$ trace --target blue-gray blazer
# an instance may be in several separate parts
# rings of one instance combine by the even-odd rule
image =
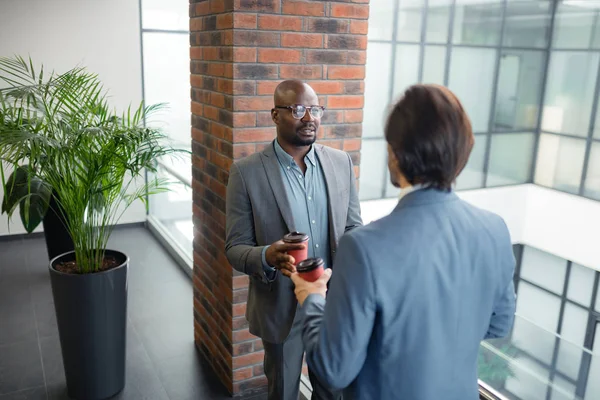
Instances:
[[[509,232],[501,217],[475,207],[460,199],[452,192],[424,189],[406,195],[391,214],[364,227],[349,232],[341,239],[326,300],[317,295],[310,295],[301,309],[304,322],[303,336],[309,367],[327,386],[337,389],[346,388],[345,399],[374,399],[429,400],[440,398],[447,400],[478,400],[477,371],[478,350],[482,339],[506,336],[513,323],[515,307],[513,276],[515,263]]]

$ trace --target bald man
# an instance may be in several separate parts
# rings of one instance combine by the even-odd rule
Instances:
[[[227,190],[226,217],[226,255],[234,269],[250,276],[250,282],[246,315],[251,333],[261,338],[264,345],[264,370],[268,380],[269,400],[297,400],[304,351],[300,321],[296,316],[298,305],[291,280],[283,274],[282,270],[295,271],[293,258],[286,253],[299,246],[280,241],[286,233],[296,231],[308,234],[310,238],[307,246],[309,257],[321,257],[328,268],[332,265],[339,240],[344,233],[361,225],[360,209],[352,161],[347,153],[314,143],[325,108],[320,106],[317,94],[308,84],[294,80],[281,82],[274,93],[274,108],[270,111],[277,130],[277,137],[265,150],[234,163],[231,168]],[[340,395],[327,390],[309,371],[313,392],[313,399],[341,399]]]

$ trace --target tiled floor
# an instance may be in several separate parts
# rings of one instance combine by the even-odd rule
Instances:
[[[173,400],[202,399],[228,399],[226,391],[195,350],[193,342],[193,313],[192,288],[190,280],[146,229],[139,227],[115,230],[109,248],[123,251],[130,256],[127,356],[127,382],[124,390],[116,399],[169,399]],[[43,238],[0,241],[0,400],[35,399],[67,399],[65,381],[49,277],[47,255]]]

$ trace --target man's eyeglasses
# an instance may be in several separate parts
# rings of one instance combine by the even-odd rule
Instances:
[[[324,113],[325,107],[321,106],[306,106],[297,104],[292,106],[275,106],[275,108],[280,109],[288,109],[292,111],[292,116],[296,119],[301,119],[305,116],[307,111],[309,112],[313,119],[320,119]]]

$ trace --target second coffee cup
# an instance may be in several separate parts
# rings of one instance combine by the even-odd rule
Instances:
[[[301,262],[308,258],[308,245],[309,237],[307,234],[299,232],[290,232],[283,237],[283,242],[287,244],[303,244],[305,245],[303,249],[287,251],[287,254],[294,257],[296,265]]]

